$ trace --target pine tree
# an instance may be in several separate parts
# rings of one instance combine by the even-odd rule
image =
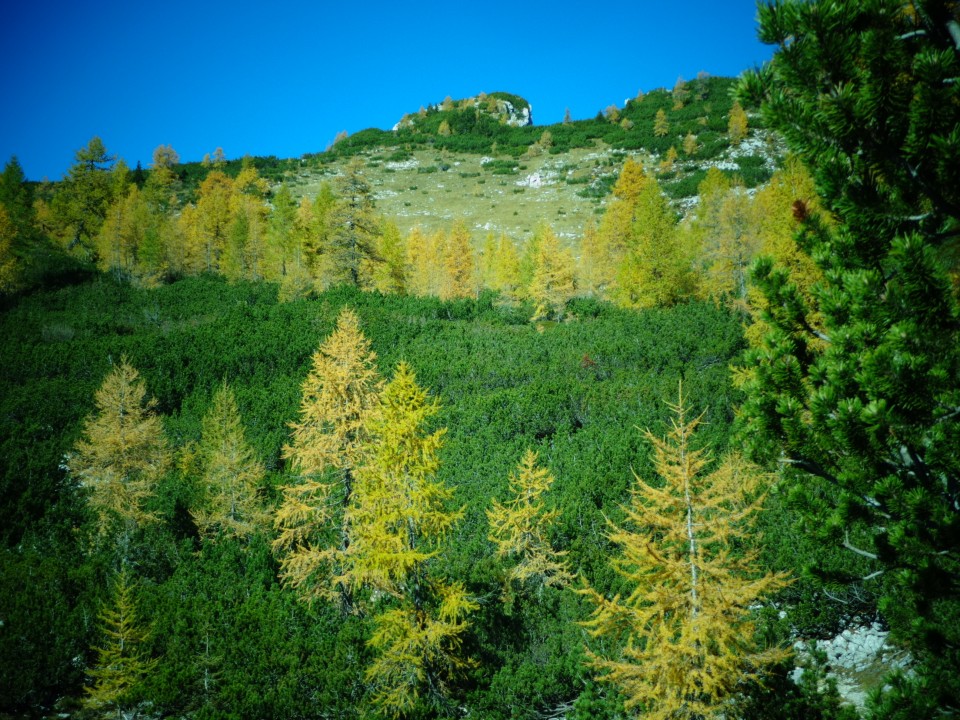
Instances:
[[[352,530],[344,513],[353,496],[356,470],[368,438],[367,424],[371,413],[378,407],[382,382],[375,366],[376,356],[361,331],[358,316],[350,308],[344,308],[339,315],[336,329],[312,356],[310,373],[304,381],[299,420],[291,424],[292,440],[283,453],[297,479],[294,484],[283,487],[283,499],[273,522],[279,533],[273,545],[281,560],[281,578],[308,600],[319,598],[336,599],[349,605],[349,596],[340,578],[343,553],[350,547]],[[336,540],[330,545],[325,531],[332,525],[340,527]]]
[[[248,538],[265,527],[268,517],[258,491],[265,475],[265,469],[246,439],[235,397],[230,387],[224,382],[214,394],[212,405],[202,422],[202,434],[193,462],[200,487],[200,499],[192,514],[201,534],[206,537],[215,537],[218,533],[229,537]]]
[[[833,542],[872,560],[884,579],[880,607],[895,632],[909,637],[923,664],[927,695],[936,694],[942,707],[955,707],[960,693],[960,627],[957,623],[956,580],[960,567],[960,416],[960,311],[951,277],[960,240],[960,107],[956,79],[960,74],[960,20],[956,3],[943,0],[916,2],[838,0],[830,2],[782,2],[760,5],[760,39],[778,47],[770,64],[744,78],[739,95],[746,104],[759,104],[766,124],[784,135],[788,146],[810,169],[826,210],[835,217],[832,228],[802,201],[793,207],[801,226],[798,243],[824,274],[812,291],[823,325],[810,325],[811,307],[784,271],[764,260],[753,274],[767,301],[766,320],[771,326],[761,348],[749,357],[752,373],[742,414],[744,438],[758,458],[778,458],[789,470],[796,497],[806,503],[805,516]]]
[[[115,158],[109,155],[103,142],[99,137],[93,137],[88,144],[76,152],[74,162],[63,181],[57,188],[51,205],[55,219],[56,233],[67,248],[79,253],[92,253],[94,240],[105,218],[108,207],[115,198],[114,192],[116,188],[112,178],[110,166]]]
[[[778,648],[757,649],[751,608],[762,598],[788,584],[785,575],[758,572],[756,551],[750,545],[751,527],[761,503],[763,474],[736,456],[727,456],[714,473],[704,476],[709,457],[691,443],[701,418],[687,419],[682,391],[673,410],[672,430],[665,439],[646,434],[654,448],[654,464],[664,484],[642,481],[638,476],[630,505],[624,508],[626,526],[610,523],[609,539],[623,550],[610,564],[629,589],[628,595],[605,596],[587,585],[581,592],[595,605],[591,618],[584,623],[592,636],[611,641],[627,640],[617,655],[589,653],[589,665],[601,673],[598,679],[615,684],[624,696],[626,710],[638,710],[644,718],[671,720],[729,717],[731,698],[744,682],[761,678],[765,667],[786,657]]]
[[[528,448],[514,473],[510,477],[510,498],[504,505],[494,499],[492,509],[486,510],[490,529],[489,538],[496,546],[497,558],[516,558],[516,563],[507,574],[507,583],[529,584],[538,589],[547,586],[563,586],[572,579],[568,564],[563,558],[566,552],[553,550],[548,537],[549,527],[559,514],[559,510],[547,510],[541,496],[550,489],[554,479],[548,470],[537,466],[537,454]]]
[[[374,704],[383,712],[397,717],[413,710],[424,692],[429,703],[442,706],[446,703],[447,685],[457,672],[473,664],[461,656],[462,636],[468,626],[466,617],[477,608],[460,583],[449,583],[430,573],[430,562],[440,551],[441,544],[463,512],[446,510],[452,491],[433,477],[440,465],[437,455],[445,430],[427,431],[427,426],[439,407],[417,383],[411,368],[402,362],[381,395],[381,407],[369,420],[369,451],[357,475],[356,491],[348,509],[353,536],[347,555],[345,578],[356,588],[366,587],[394,600],[389,608],[374,617],[375,630],[368,643],[378,654],[365,673],[374,693]]]
[[[155,413],[156,400],[146,400],[146,388],[138,372],[122,357],[120,363],[108,374],[95,395],[96,411],[85,420],[82,436],[65,460],[70,474],[89,490],[89,503],[97,514],[99,531],[103,535],[119,530],[122,553],[126,553],[126,546],[133,529],[155,518],[146,508],[146,502],[153,494],[157,482],[168,470],[171,458],[161,420]]]
[[[97,655],[96,664],[87,673],[92,683],[85,688],[84,708],[108,716],[112,711],[119,720],[125,717],[124,711],[133,702],[142,683],[152,670],[154,663],[147,655],[145,646],[150,634],[149,628],[144,627],[137,614],[135,604],[135,587],[126,569],[122,569],[118,574],[114,583],[112,606],[104,609],[100,615],[104,636],[104,645],[94,648]]]

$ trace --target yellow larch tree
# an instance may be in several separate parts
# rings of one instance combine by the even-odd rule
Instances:
[[[219,272],[221,256],[226,248],[228,230],[232,219],[231,200],[234,192],[232,180],[220,170],[212,170],[200,185],[196,205],[198,238],[200,242],[204,270],[208,272]]]
[[[677,232],[676,219],[655,178],[650,178],[637,201],[627,249],[618,270],[613,298],[620,306],[638,309],[672,305],[693,293],[694,277],[692,270],[692,249],[684,242],[685,236]]]
[[[149,628],[144,625],[138,616],[135,604],[135,586],[124,567],[118,574],[114,582],[112,604],[103,609],[100,615],[103,635],[103,644],[94,648],[96,655],[96,664],[86,672],[92,683],[85,687],[85,696],[82,701],[84,709],[119,718],[126,717],[124,713],[136,699],[136,694],[142,683],[152,670],[154,662],[148,657],[145,646],[150,634]]]
[[[460,583],[448,582],[431,574],[431,560],[440,553],[443,541],[463,512],[446,509],[453,492],[434,477],[439,466],[438,452],[446,429],[429,432],[428,425],[440,408],[417,383],[415,375],[407,364],[400,362],[391,381],[383,389],[380,408],[369,419],[369,451],[357,474],[356,490],[348,509],[353,534],[343,577],[357,589],[364,587],[374,591],[372,602],[388,605],[374,617],[374,631],[368,643],[377,655],[365,672],[378,710],[396,717],[414,709],[424,694],[428,703],[443,704],[449,680],[472,663],[461,656],[462,637],[468,626],[466,618],[477,606]]]
[[[613,198],[607,206],[596,233],[590,240],[589,254],[592,290],[601,297],[608,298],[615,292],[617,273],[627,252],[640,198],[645,188],[650,182],[642,164],[629,157],[624,163],[612,192]]]
[[[343,555],[351,543],[351,528],[344,511],[351,501],[354,488],[355,473],[368,437],[367,423],[370,415],[378,406],[382,382],[376,367],[376,355],[361,330],[359,316],[349,308],[344,308],[339,315],[336,328],[311,357],[311,369],[303,383],[299,419],[291,424],[292,440],[282,451],[297,481],[282,488],[282,502],[273,520],[278,533],[273,546],[281,561],[280,577],[308,600],[323,598],[340,600],[348,609],[350,597],[340,579]],[[329,528],[340,526],[332,545],[329,539]]]
[[[383,261],[370,269],[375,288],[379,291],[386,294],[405,294],[407,290],[406,265],[406,248],[400,230],[393,221],[383,220],[378,238],[378,247],[377,254]]]
[[[167,252],[172,272],[187,275],[195,275],[206,269],[207,258],[205,241],[203,237],[200,225],[200,214],[195,205],[189,204],[184,207],[175,222]]]
[[[458,219],[454,223],[446,237],[446,241],[443,251],[443,263],[444,271],[440,294],[441,299],[476,297],[476,266],[470,233],[463,221]]]
[[[736,146],[740,144],[747,134],[748,128],[748,119],[745,111],[738,101],[734,101],[729,114],[728,127],[728,135],[731,145]]]
[[[482,258],[482,283],[484,287],[499,293],[504,300],[513,301],[518,299],[520,284],[520,257],[516,246],[512,240],[503,233],[498,236],[491,234],[487,236],[484,246]]]
[[[138,373],[124,357],[106,377],[95,395],[96,410],[85,420],[81,437],[66,458],[66,465],[71,475],[89,491],[89,503],[97,515],[100,535],[117,534],[122,558],[126,556],[130,536],[137,527],[155,518],[146,508],[147,501],[153,494],[157,483],[170,467],[171,455],[160,418],[155,412],[156,401],[147,398],[145,385]]]
[[[763,499],[766,476],[737,455],[727,455],[715,471],[706,475],[709,455],[692,443],[701,418],[688,419],[681,390],[673,411],[672,429],[664,439],[646,433],[654,449],[654,462],[662,484],[636,479],[630,504],[624,508],[625,525],[610,524],[609,539],[622,550],[610,563],[630,592],[607,597],[586,584],[580,591],[595,608],[584,624],[592,636],[619,643],[619,652],[588,653],[588,664],[599,673],[599,680],[616,685],[625,698],[625,707],[653,720],[695,720],[730,717],[735,693],[746,683],[761,678],[767,666],[787,657],[784,649],[758,647],[752,610],[763,598],[789,584],[786,575],[760,571],[751,529]]]
[[[681,110],[689,99],[691,92],[685,80],[680,76],[678,78],[672,91],[672,96],[674,101],[673,110]]]
[[[697,136],[691,132],[688,132],[683,141],[682,148],[685,155],[689,157],[695,155],[698,151],[700,147],[698,141]]]
[[[269,525],[269,517],[259,493],[266,472],[246,438],[239,410],[232,390],[225,381],[214,394],[211,408],[202,420],[202,434],[195,453],[191,453],[190,470],[196,473],[201,497],[191,513],[202,536],[215,539],[218,535],[246,540]]]
[[[554,479],[549,470],[538,466],[536,453],[529,448],[524,454],[515,472],[510,475],[510,498],[503,505],[495,499],[491,508],[486,511],[490,530],[488,537],[495,544],[497,558],[515,558],[516,563],[506,575],[507,584],[516,582],[522,586],[528,585],[538,590],[546,586],[563,586],[573,578],[567,562],[562,558],[567,552],[554,550],[548,537],[550,525],[559,515],[559,509],[547,510],[542,496],[552,487]]]
[[[653,130],[655,136],[660,137],[666,136],[670,130],[670,126],[665,112],[661,107],[655,115]]]
[[[16,229],[6,208],[0,203],[0,294],[13,292],[19,285],[21,272],[21,263],[15,251]]]
[[[567,303],[575,294],[574,260],[570,250],[561,247],[559,240],[552,228],[547,223],[541,223],[535,231],[532,279],[527,289],[527,295],[536,307],[532,321],[548,319],[562,319]]]
[[[444,276],[443,259],[446,242],[446,235],[441,229],[427,235],[418,225],[412,229],[407,238],[407,273],[410,294],[421,296],[439,296],[442,288]]]

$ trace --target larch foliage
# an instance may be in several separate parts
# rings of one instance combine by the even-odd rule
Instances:
[[[549,470],[538,466],[536,453],[528,448],[515,471],[510,477],[510,498],[501,504],[496,498],[491,508],[486,511],[490,530],[488,538],[495,544],[497,557],[503,559],[512,558],[516,562],[507,575],[507,585],[514,582],[539,589],[545,586],[563,586],[572,579],[568,564],[563,558],[566,552],[553,550],[548,536],[550,527],[559,514],[559,509],[547,510],[543,497],[555,481]]]
[[[85,709],[106,714],[115,712],[117,717],[124,717],[123,712],[131,703],[143,681],[151,671],[154,663],[147,655],[145,645],[149,637],[149,630],[138,617],[135,605],[135,587],[126,570],[121,570],[114,583],[112,604],[101,611],[100,618],[103,634],[103,644],[93,649],[96,653],[96,664],[86,672],[92,684],[85,687],[85,696],[82,702]]]
[[[462,655],[462,637],[468,626],[467,616],[478,607],[461,584],[432,576],[429,562],[441,551],[441,544],[463,512],[445,509],[453,492],[435,478],[444,429],[429,432],[427,426],[439,407],[418,384],[411,368],[402,362],[382,392],[382,404],[370,421],[370,450],[358,474],[356,491],[348,511],[354,532],[348,554],[345,577],[357,588],[373,590],[372,598],[390,606],[374,617],[374,631],[368,643],[377,655],[365,672],[377,709],[391,716],[405,715],[423,701],[437,706],[446,703],[447,684],[460,671],[474,664]]]
[[[689,296],[694,289],[694,276],[692,270],[692,250],[685,241],[685,237],[677,230],[675,215],[655,178],[649,178],[636,202],[626,250],[617,271],[616,285],[612,294],[615,301],[623,307],[638,309],[670,306]]]
[[[534,248],[532,277],[526,294],[534,304],[535,310],[532,320],[537,321],[547,319],[562,319],[567,303],[575,294],[574,260],[570,250],[561,247],[559,240],[550,226],[545,223],[537,227]]]
[[[728,134],[731,145],[735,146],[740,144],[747,134],[748,128],[748,119],[745,110],[738,101],[734,101],[729,114],[728,127]]]
[[[470,234],[462,220],[456,220],[447,235],[443,253],[443,260],[444,272],[440,295],[441,299],[450,299],[476,297],[476,266]]]
[[[0,294],[9,293],[18,288],[21,271],[21,263],[15,252],[15,244],[16,230],[7,210],[4,206],[0,204]]]
[[[425,426],[438,411],[438,406],[416,382],[415,375],[408,365],[400,363],[393,378],[384,388],[379,409],[368,419],[368,452],[359,470],[355,493],[348,509],[354,532],[349,552],[352,577],[355,586],[365,585],[381,592],[400,597],[408,594],[424,562],[436,554],[434,545],[444,537],[461,513],[446,511],[445,506],[453,492],[433,478],[439,466],[438,452],[446,429],[428,433]]]
[[[670,132],[670,126],[665,112],[661,107],[655,115],[653,130],[656,137],[665,137]]]
[[[367,423],[370,415],[377,408],[383,383],[376,368],[376,356],[360,328],[359,318],[353,310],[344,307],[339,316],[336,329],[312,356],[312,367],[303,384],[299,419],[291,424],[292,441],[282,450],[297,481],[282,488],[283,499],[273,521],[279,535],[272,545],[281,558],[281,577],[307,600],[321,598],[349,600],[340,581],[343,556],[350,544],[351,529],[343,512],[351,501],[356,470],[368,437]],[[328,529],[338,521],[340,525],[339,537],[332,546],[328,540]]]
[[[268,516],[259,493],[265,470],[246,438],[234,393],[225,381],[215,393],[211,408],[202,421],[202,434],[195,458],[200,490],[201,499],[192,515],[202,535],[212,537],[221,534],[229,537],[248,538],[265,527],[268,522]]]
[[[152,497],[157,482],[170,466],[171,456],[160,417],[155,414],[156,401],[147,398],[145,385],[138,373],[124,357],[106,377],[95,395],[96,410],[85,420],[82,436],[66,459],[66,465],[71,475],[89,490],[89,503],[97,515],[100,534],[107,535],[118,529],[122,538],[128,539],[131,532],[139,526],[155,518],[146,508],[147,500]]]
[[[752,526],[763,499],[764,474],[735,454],[726,456],[714,472],[705,474],[709,459],[706,452],[691,444],[701,418],[688,419],[681,390],[677,404],[670,406],[674,414],[671,430],[664,439],[646,433],[654,449],[654,463],[663,484],[647,482],[637,477],[623,527],[610,522],[609,539],[623,550],[610,563],[629,589],[629,594],[607,597],[587,585],[580,591],[595,606],[590,618],[583,623],[593,637],[624,641],[618,654],[588,654],[590,666],[600,673],[599,679],[616,685],[625,698],[626,710],[639,710],[645,719],[670,720],[730,717],[732,697],[747,682],[761,679],[765,667],[787,656],[781,648],[758,648],[751,609],[765,596],[789,584],[785,574],[759,572],[757,553],[751,546]]]

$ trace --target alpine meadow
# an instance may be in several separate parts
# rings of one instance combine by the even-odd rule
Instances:
[[[505,91],[442,99],[399,118],[395,127],[340,135],[325,151],[292,158],[210,155],[184,163],[171,145],[157,146],[149,168],[131,167],[93,136],[59,182],[30,182],[13,156],[0,182],[0,718],[475,718],[481,720],[775,720],[911,720],[960,716],[960,3],[949,0],[766,0],[758,6],[759,38],[774,49],[771,61],[736,78],[698,75],[609,106],[592,118],[535,126],[527,99]]]

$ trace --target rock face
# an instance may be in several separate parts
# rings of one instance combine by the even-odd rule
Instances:
[[[455,101],[448,99],[441,103],[435,104],[423,109],[419,112],[406,115],[392,128],[394,132],[403,127],[416,125],[418,118],[429,112],[460,112],[470,109],[474,109],[483,114],[488,115],[509,126],[518,127],[533,125],[532,108],[526,100],[519,96],[507,93],[496,92],[488,94],[482,93],[478,96]]]

